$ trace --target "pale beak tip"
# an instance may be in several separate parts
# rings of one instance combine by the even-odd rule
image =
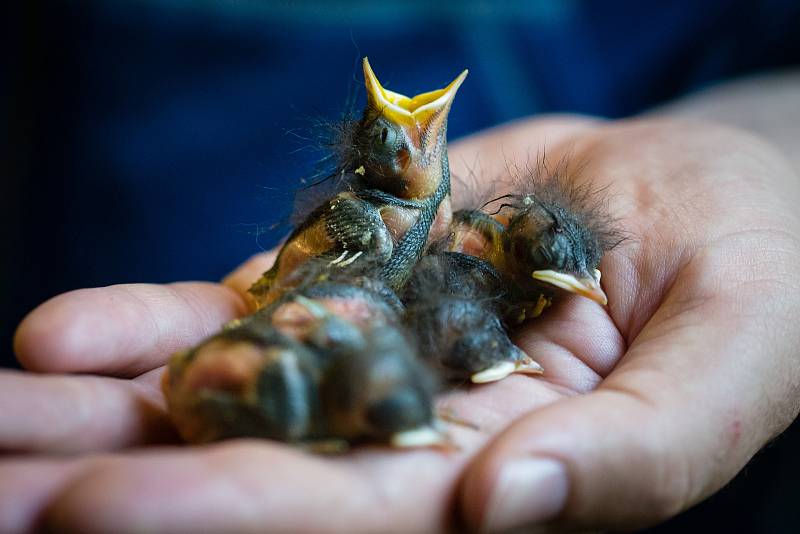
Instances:
[[[608,303],[608,299],[606,294],[602,288],[599,282],[593,279],[589,279],[585,285],[587,286],[587,291],[583,295],[603,306],[606,306]]]
[[[393,447],[400,448],[407,448],[430,447],[446,445],[448,441],[445,435],[440,431],[430,426],[427,426],[404,431],[394,434],[390,439],[390,443]]]
[[[554,286],[590,299],[604,306],[608,304],[607,296],[600,285],[598,275],[582,278],[578,278],[572,274],[549,270],[533,271],[532,278],[545,282]]]
[[[452,99],[455,95],[456,92],[460,87],[466,78],[469,72],[468,69],[464,69],[454,81],[447,87],[447,91],[451,98]]]
[[[373,71],[369,62],[368,57],[365,56],[363,59],[362,64],[365,81],[368,83],[373,82],[377,82],[377,79]]]
[[[528,356],[525,360],[520,361],[516,362],[516,373],[525,374],[539,375],[544,373],[544,368],[537,362]]]
[[[490,367],[481,371],[472,374],[470,378],[471,382],[477,384],[481,384],[493,382],[500,380],[515,372],[516,366],[514,362],[506,361],[501,361]]]

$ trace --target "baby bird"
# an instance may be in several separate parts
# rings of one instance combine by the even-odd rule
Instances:
[[[407,306],[405,318],[409,329],[416,334],[422,357],[438,367],[443,376],[452,381],[470,380],[474,383],[483,383],[501,379],[513,372],[533,374],[540,374],[543,369],[509,339],[502,316],[510,304],[510,295],[501,276],[490,263],[476,257],[456,252],[439,252],[424,256],[415,268],[403,296]]]
[[[606,211],[604,202],[588,185],[576,186],[570,181],[565,160],[550,175],[543,164],[516,184],[520,192],[503,196],[502,216],[496,219],[480,210],[461,210],[454,214],[449,241],[443,247],[451,252],[426,256],[420,261],[404,294],[407,310],[407,322],[420,339],[422,351],[443,368],[450,379],[467,379],[479,383],[499,380],[513,373],[539,374],[544,370],[508,339],[507,328],[539,315],[561,291],[573,292],[605,305],[607,298],[600,285],[599,262],[604,253],[620,241],[620,235]]]
[[[326,257],[332,266],[346,266],[366,254],[381,261],[381,275],[392,289],[398,289],[406,282],[413,266],[422,254],[436,217],[439,228],[446,229],[449,219],[450,179],[446,140],[447,116],[456,93],[467,74],[466,70],[445,88],[410,97],[383,89],[365,57],[363,63],[367,97],[367,104],[361,119],[341,129],[342,137],[337,144],[337,172],[346,179],[349,190],[340,193],[314,210],[295,230],[281,250],[275,265],[249,290],[259,307],[266,306],[299,282],[293,271],[311,257]]]
[[[319,267],[313,273],[308,271],[305,284],[248,318],[236,322],[191,350],[173,356],[164,387],[174,422],[187,442],[200,442],[237,437],[263,437],[308,446],[316,450],[341,450],[349,444],[364,441],[384,442],[396,447],[439,445],[447,441],[434,424],[433,395],[436,386],[429,371],[418,361],[416,347],[399,325],[399,300],[382,283],[359,273],[346,284],[328,278]]]
[[[497,220],[480,210],[462,210],[455,213],[451,229],[451,250],[471,253],[489,261],[506,280],[514,302],[526,304],[528,312],[518,319],[541,313],[544,301],[548,302],[562,291],[578,294],[603,305],[607,305],[607,297],[600,284],[599,263],[604,254],[624,240],[607,210],[605,198],[588,183],[576,184],[568,173],[567,161],[563,159],[551,173],[543,162],[516,182],[517,191],[494,200],[503,200]]]

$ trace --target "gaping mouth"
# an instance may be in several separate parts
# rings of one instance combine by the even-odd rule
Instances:
[[[467,70],[463,71],[454,81],[444,88],[420,94],[410,98],[404,95],[383,88],[371,68],[367,57],[363,61],[363,67],[368,97],[383,113],[389,120],[404,125],[415,125],[424,124],[433,116],[443,110],[447,109],[452,102],[458,89],[468,74]]]
[[[532,272],[532,277],[535,279],[565,290],[588,298],[602,305],[606,305],[608,301],[605,293],[600,286],[600,271],[595,270],[595,275],[579,278],[571,274],[550,270],[541,270]]]

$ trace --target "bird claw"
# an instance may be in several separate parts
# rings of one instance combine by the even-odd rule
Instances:
[[[329,266],[333,266],[337,265],[341,262],[348,256],[349,252],[349,251],[345,250],[340,256],[328,263]]]
[[[348,258],[349,251],[345,250],[339,257],[331,261],[328,265],[342,268],[350,265],[360,257],[363,253],[363,251],[359,251],[354,254]]]
[[[363,251],[359,251],[353,255],[349,258],[344,261],[343,261],[337,266],[341,267],[345,267],[351,264],[363,254]]]

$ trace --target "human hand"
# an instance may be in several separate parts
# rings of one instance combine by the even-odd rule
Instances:
[[[581,174],[608,191],[611,208],[633,240],[607,255],[601,267],[609,308],[578,298],[568,298],[519,332],[516,340],[547,369],[543,378],[512,376],[498,383],[449,393],[441,399],[442,407],[479,428],[452,428],[461,452],[393,451],[371,446],[337,457],[316,457],[273,442],[243,440],[200,447],[166,447],[144,451],[131,446],[171,440],[156,382],[171,351],[193,344],[245,310],[242,292],[272,260],[265,255],[252,259],[221,285],[121,286],[67,293],[41,306],[22,323],[16,339],[17,354],[27,369],[57,373],[94,373],[106,376],[42,376],[18,373],[0,374],[0,449],[34,454],[7,456],[0,464],[0,530],[31,529],[41,522],[74,530],[186,530],[429,531],[446,530],[457,513],[467,527],[495,530],[547,522],[553,528],[635,528],[667,518],[706,497],[732,478],[758,449],[790,423],[800,408],[800,367],[794,351],[800,335],[793,326],[800,307],[797,283],[800,258],[797,179],[776,152],[745,134],[709,125],[648,120],[606,124],[556,117],[526,122],[475,136],[451,148],[451,165],[460,176],[479,157],[481,177],[497,176],[508,160],[522,162],[545,145],[552,160],[567,152],[586,165]]]

